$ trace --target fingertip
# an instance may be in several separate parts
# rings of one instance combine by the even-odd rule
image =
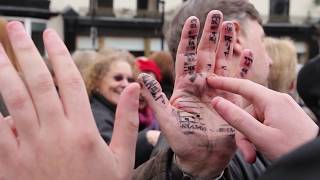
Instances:
[[[23,25],[21,22],[17,21],[11,21],[7,23],[6,27],[8,32],[11,32],[13,30],[19,30],[25,27]]]
[[[244,55],[249,57],[253,58],[253,51],[250,49],[244,49],[243,51]]]
[[[120,99],[124,102],[122,103],[126,104],[125,102],[129,100],[127,99],[131,99],[132,100],[134,104],[138,106],[139,100],[140,89],[140,85],[137,83],[132,83],[130,84],[125,88],[121,94]]]
[[[214,109],[215,107],[215,109],[218,108],[219,108],[219,104],[223,98],[221,97],[216,97],[212,99],[211,103]]]
[[[52,35],[54,32],[55,31],[50,28],[46,29],[45,29],[43,33],[43,36],[46,37]]]
[[[222,17],[223,13],[219,10],[212,10],[207,14],[211,14],[209,15],[214,14],[220,14]]]

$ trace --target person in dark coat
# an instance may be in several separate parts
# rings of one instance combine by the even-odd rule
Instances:
[[[303,100],[306,106],[313,112],[316,117],[318,125],[319,125],[320,115],[320,57],[319,55],[312,59],[303,66],[299,72],[297,80],[297,90],[300,96]]]
[[[103,54],[97,55],[97,59],[95,61],[88,69],[85,76],[85,81],[90,100],[92,111],[98,128],[103,139],[109,144],[111,139],[112,134],[114,125],[115,113],[117,104],[122,91],[130,84],[128,83],[134,82],[134,74],[133,70],[134,62],[134,57],[128,52],[115,50],[108,54]]]

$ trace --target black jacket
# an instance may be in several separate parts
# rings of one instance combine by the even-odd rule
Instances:
[[[274,163],[259,180],[282,180],[286,179],[291,180],[320,180],[320,139],[318,138],[311,142],[284,156]]]
[[[107,144],[109,144],[111,140],[114,124],[116,108],[116,106],[114,105],[106,99],[100,94],[96,92],[95,91],[90,98],[91,107],[94,117],[97,126],[100,133],[100,134]],[[147,133],[148,129],[146,129],[138,133],[138,138],[137,142],[136,149],[135,168],[136,167],[148,160],[152,151],[153,147],[147,140],[146,135],[146,131]]]
[[[116,105],[114,105],[110,102],[104,98],[105,97],[95,91],[90,98],[91,107],[96,124],[99,130],[100,134],[107,144],[109,144],[111,140],[114,124],[116,108]]]

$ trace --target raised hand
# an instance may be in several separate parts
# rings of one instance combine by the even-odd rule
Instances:
[[[250,81],[231,78],[219,77],[210,77],[208,80],[208,84],[214,88],[224,90],[241,95],[251,103],[250,108],[250,114],[236,106],[230,102],[220,97],[216,97],[213,101],[213,106],[222,117],[229,123],[238,130],[243,133],[248,140],[247,142],[252,142],[258,150],[266,155],[270,160],[274,160],[300,146],[316,137],[319,131],[318,127],[289,95],[273,91],[255,83]]]
[[[181,36],[181,40],[177,52],[175,72],[176,70],[176,77],[174,90],[171,98],[170,103],[162,92],[159,83],[153,78],[146,74],[139,75],[139,80],[143,85],[142,92],[145,97],[155,112],[160,124],[162,130],[176,156],[176,160],[179,167],[184,171],[196,176],[203,177],[219,175],[227,165],[236,148],[234,137],[235,130],[224,121],[219,114],[215,112],[210,103],[213,97],[220,95],[240,105],[242,99],[233,94],[215,90],[207,85],[207,76],[217,75],[244,78],[249,70],[252,63],[252,53],[246,49],[242,55],[241,62],[232,62],[235,28],[233,22],[223,22],[222,12],[213,10],[208,14],[201,39],[197,49],[197,39],[200,27],[199,20],[195,17],[191,17],[186,20]]]
[[[56,33],[52,30],[45,30],[43,37],[45,46],[56,76],[59,89],[59,95],[57,92],[50,74],[44,62],[32,41],[25,31],[22,24],[18,22],[12,22],[7,25],[9,38],[21,69],[20,77],[10,62],[2,46],[0,46],[0,90],[11,116],[5,119],[0,117],[0,179],[17,180],[91,180],[125,180],[130,179],[134,165],[134,154],[138,125],[138,109],[139,85],[135,83],[124,90],[116,114],[115,128],[110,146],[106,144],[100,136],[94,121],[85,87],[80,75],[66,47]],[[9,121],[13,122],[16,132],[12,131]]]

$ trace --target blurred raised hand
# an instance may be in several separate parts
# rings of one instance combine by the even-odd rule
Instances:
[[[232,62],[233,48],[235,41],[234,37],[236,32],[235,25],[229,21],[223,22],[223,14],[219,11],[214,10],[209,12],[205,23],[203,33],[197,48],[197,40],[200,27],[199,20],[195,17],[189,17],[186,21],[181,34],[181,38],[177,52],[175,71],[176,74],[174,90],[170,102],[166,97],[162,91],[158,82],[148,74],[141,74],[138,79],[142,85],[142,93],[152,108],[155,112],[160,125],[161,129],[175,154],[175,159],[178,166],[184,171],[194,176],[203,177],[212,177],[217,176],[222,172],[229,162],[236,149],[236,145],[234,136],[236,131],[227,123],[221,117],[211,106],[211,100],[217,96],[222,96],[239,105],[242,105],[242,98],[234,94],[216,90],[207,85],[207,78],[210,76],[224,76],[241,78],[245,78],[250,68],[253,61],[251,51],[245,50],[242,55],[240,62]]]
[[[0,90],[11,116],[6,118],[0,117],[0,179],[13,180],[91,180],[130,180],[134,164],[134,159],[138,125],[138,109],[139,85],[135,83],[126,88],[121,97],[116,114],[115,128],[110,146],[106,144],[100,136],[94,121],[84,83],[65,45],[54,30],[46,30],[43,35],[44,43],[51,63],[53,67],[59,89],[58,94],[51,76],[44,62],[32,41],[25,31],[21,22],[10,22],[7,26],[8,35],[21,70],[18,74],[9,60],[2,46],[0,46]]]

